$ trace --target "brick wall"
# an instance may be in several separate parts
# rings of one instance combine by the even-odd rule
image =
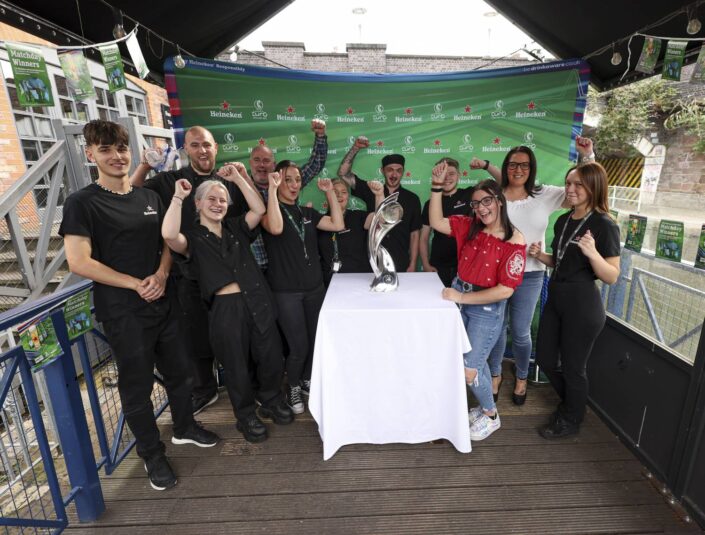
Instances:
[[[237,63],[277,68],[276,64],[271,63],[268,58],[293,69],[312,70],[327,72],[388,73],[412,73],[466,71],[481,68],[502,68],[527,65],[534,62],[519,58],[506,58],[499,60],[495,58],[467,56],[436,56],[414,55],[386,54],[386,44],[346,44],[346,53],[320,53],[306,52],[303,42],[281,42],[263,41],[264,51],[238,52]],[[215,58],[224,61],[230,61],[229,54],[223,54]]]
[[[149,125],[162,128],[164,127],[161,109],[162,104],[169,106],[167,94],[165,89],[152,83],[146,82],[137,77],[130,75],[126,73],[126,77],[146,92],[145,96],[147,108]]]

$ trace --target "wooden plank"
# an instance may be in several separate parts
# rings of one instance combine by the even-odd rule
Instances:
[[[111,502],[140,499],[178,498],[220,496],[252,496],[261,495],[323,492],[437,488],[471,488],[495,485],[507,486],[570,483],[643,481],[641,466],[636,460],[585,463],[527,464],[519,470],[513,465],[493,467],[490,471],[484,466],[474,465],[455,467],[347,471],[298,473],[294,475],[272,474],[244,474],[222,475],[218,477],[181,475],[177,487],[167,493],[156,493],[152,490],[143,474],[130,478],[103,478],[102,485],[105,500]]]
[[[192,535],[198,533],[207,533],[211,535],[248,535],[259,533],[270,535],[311,534],[361,535],[387,533],[403,533],[407,535],[436,533],[453,534],[501,534],[514,533],[547,535],[641,533],[702,533],[696,526],[682,524],[665,504],[656,505],[558,508],[547,508],[535,509],[529,514],[509,514],[505,511],[467,512],[440,514],[421,514],[408,511],[400,515],[381,514],[373,516],[356,516],[331,518],[320,517],[308,519],[299,517],[283,520],[230,522],[217,520],[207,524],[192,520],[187,523],[171,524],[166,528],[162,526],[140,526],[139,531],[132,527],[121,528],[114,525],[107,525],[101,528],[91,524],[72,524],[73,529],[64,532],[85,535],[124,535],[138,533],[142,535]]]

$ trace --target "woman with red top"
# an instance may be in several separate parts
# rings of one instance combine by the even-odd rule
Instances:
[[[492,382],[488,361],[489,355],[497,340],[502,326],[506,301],[522,281],[525,262],[525,245],[523,235],[511,225],[507,213],[506,202],[499,185],[493,180],[486,180],[478,184],[473,191],[471,205],[475,213],[474,218],[466,216],[443,217],[441,197],[447,166],[443,163],[433,167],[429,212],[430,224],[434,230],[456,238],[458,258],[458,276],[453,288],[444,288],[443,298],[461,304],[461,313],[472,348],[464,357],[466,381],[480,405],[471,409],[469,415],[471,440],[483,440],[500,428],[500,420],[492,394]]]

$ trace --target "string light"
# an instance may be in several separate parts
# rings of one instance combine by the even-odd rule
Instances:
[[[177,68],[182,69],[186,66],[186,63],[181,54],[181,50],[179,46],[177,44],[177,54],[174,58],[174,64]]]
[[[698,18],[693,18],[691,19],[690,19],[687,26],[686,31],[689,35],[694,35],[698,33],[701,29],[702,25]]]
[[[118,9],[113,7],[113,15],[115,23],[112,34],[115,39],[121,39],[126,36],[126,33],[123,24],[123,16],[122,11]]]
[[[615,66],[619,65],[622,61],[622,56],[620,52],[616,51],[615,52],[614,43],[612,46],[613,53],[611,59],[611,64]]]

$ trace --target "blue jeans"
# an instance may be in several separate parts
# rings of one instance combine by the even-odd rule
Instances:
[[[492,393],[492,383],[488,359],[490,352],[495,345],[502,326],[506,300],[483,305],[461,305],[461,315],[472,349],[463,355],[465,368],[478,370],[475,381],[469,386],[484,411],[493,411],[496,407]],[[454,288],[459,289],[457,285],[454,280]]]
[[[496,344],[490,353],[489,364],[491,375],[496,376],[501,375],[501,368],[507,340],[507,323],[510,327],[512,339],[512,352],[515,362],[517,379],[524,379],[528,378],[528,372],[532,350],[531,325],[537,302],[540,296],[544,277],[544,271],[533,271],[524,273],[523,283],[515,289],[513,294],[508,300],[508,309],[504,316],[504,322]]]

